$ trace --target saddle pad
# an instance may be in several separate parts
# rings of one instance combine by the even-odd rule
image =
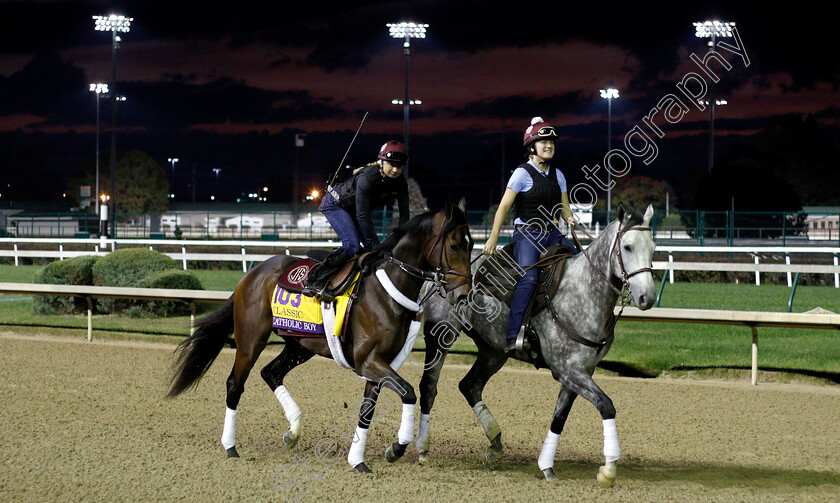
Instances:
[[[306,282],[309,273],[312,268],[317,262],[308,258],[303,258],[291,264],[277,280],[278,287],[289,292],[300,292],[303,288]]]
[[[276,285],[271,302],[272,315],[274,328],[286,335],[305,337],[320,337],[325,335],[323,319],[320,302],[312,297],[305,296],[301,293],[290,292]],[[336,299],[335,310],[336,314],[335,325],[332,335],[339,336],[341,335],[351,294],[358,280],[359,274],[357,273],[352,286],[343,294]]]

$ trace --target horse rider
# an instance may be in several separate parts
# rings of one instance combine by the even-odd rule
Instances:
[[[368,164],[353,171],[353,176],[345,180],[326,192],[319,208],[341,240],[342,246],[331,252],[323,262],[311,272],[304,290],[306,294],[316,294],[323,291],[332,275],[336,273],[350,259],[362,251],[370,251],[379,241],[371,216],[372,209],[389,203],[396,198],[399,208],[399,225],[405,224],[410,218],[407,182],[401,171],[409,159],[404,145],[397,141],[391,140],[382,145],[376,162]]]
[[[495,216],[491,233],[483,249],[484,254],[495,254],[500,231],[508,212],[515,203],[515,214],[513,238],[514,248],[514,260],[526,272],[518,280],[511,303],[511,307],[505,334],[506,341],[505,354],[515,352],[517,338],[524,329],[522,325],[525,312],[536,289],[538,278],[538,268],[527,268],[536,263],[544,249],[558,242],[571,248],[574,254],[578,252],[571,241],[562,234],[557,226],[557,213],[573,227],[574,222],[569,203],[566,180],[562,172],[550,163],[555,154],[557,131],[540,117],[534,117],[524,134],[523,142],[528,160],[516,168],[509,180]]]

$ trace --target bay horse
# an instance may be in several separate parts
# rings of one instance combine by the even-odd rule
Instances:
[[[458,206],[450,204],[441,212],[428,212],[414,217],[379,244],[365,263],[377,273],[362,275],[357,286],[357,297],[350,307],[347,331],[346,356],[356,373],[367,380],[355,435],[348,453],[348,462],[359,472],[371,472],[363,460],[367,435],[380,389],[387,388],[399,393],[403,406],[402,420],[397,441],[385,453],[389,463],[399,459],[413,438],[416,397],[413,387],[391,367],[391,362],[403,349],[407,332],[416,310],[409,309],[427,281],[435,283],[440,295],[452,303],[465,296],[470,290],[470,257],[473,244],[466,221],[464,200]],[[179,345],[176,366],[168,396],[174,397],[196,384],[218,355],[232,330],[236,347],[235,361],[227,383],[225,424],[221,441],[229,457],[237,457],[235,428],[237,407],[248,375],[263,350],[272,331],[272,311],[270,305],[277,279],[298,258],[279,254],[254,267],[239,281],[233,294],[220,309],[197,321],[195,333]],[[283,383],[287,373],[316,355],[333,358],[325,338],[282,336],[285,346],[280,354],[262,369],[261,375],[282,406],[290,426],[282,438],[288,447],[293,447],[300,437],[301,410]]]
[[[622,296],[622,306],[629,301],[623,287],[628,287],[633,304],[641,310],[649,309],[655,301],[655,289],[650,265],[655,246],[650,228],[653,209],[650,205],[643,216],[633,211],[626,211],[620,204],[616,219],[583,251],[567,260],[556,294],[547,301],[547,308],[532,315],[531,324],[538,337],[544,362],[561,386],[551,423],[538,458],[538,465],[547,481],[556,479],[553,468],[559,438],[573,402],[579,394],[596,407],[603,420],[605,465],[600,467],[596,478],[602,486],[611,486],[616,477],[616,465],[620,452],[615,421],[616,411],[610,398],[600,389],[592,378],[595,367],[608,352],[614,339],[614,310],[618,297]],[[502,368],[510,356],[504,353],[506,324],[509,308],[504,302],[486,293],[481,283],[475,283],[466,301],[450,306],[433,299],[425,308],[425,335],[426,362],[420,386],[421,398],[421,419],[416,444],[421,462],[428,459],[430,413],[437,394],[437,384],[445,357],[462,329],[478,347],[477,359],[459,385],[459,389],[473,409],[491,444],[486,454],[487,461],[497,461],[502,455],[501,429],[482,399],[482,392],[487,381]],[[524,361],[530,361],[528,356],[518,352],[511,356]],[[476,263],[476,269],[480,271],[488,259]]]

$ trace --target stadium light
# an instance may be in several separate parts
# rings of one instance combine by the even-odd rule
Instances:
[[[422,101],[418,99],[412,99],[414,100],[409,100],[409,105],[412,106],[417,105],[421,105]],[[390,102],[395,105],[402,105],[404,104],[404,100],[398,99],[394,99]]]
[[[410,105],[409,94],[409,68],[410,42],[412,38],[426,38],[426,29],[429,25],[428,24],[409,22],[402,22],[398,23],[389,23],[386,25],[389,29],[389,35],[394,38],[403,40],[403,44],[405,59],[405,91],[403,103],[404,121],[404,143],[407,155],[409,152],[409,109]],[[409,165],[404,166],[405,177],[408,178],[409,174]]]
[[[99,184],[100,158],[100,100],[103,94],[108,94],[108,85],[103,83],[91,83],[89,87],[90,92],[96,93],[96,150],[95,173],[95,212],[98,216],[100,209]]]
[[[611,152],[611,103],[613,99],[617,99],[619,96],[619,90],[612,88],[605,89],[600,89],[600,97],[606,99],[608,103],[608,147],[607,152]],[[608,178],[607,185],[607,222],[611,221],[611,189],[612,181],[611,172],[607,169]]]
[[[709,38],[707,45],[714,51],[717,38],[732,38],[735,22],[723,22],[715,20],[701,22],[694,22],[695,32],[695,36],[699,38]],[[710,114],[708,173],[711,175],[714,163],[714,112],[715,106],[720,104],[714,98],[714,81],[710,85],[710,96],[708,101]]]
[[[121,39],[116,33],[129,33],[133,18],[115,14],[111,14],[107,16],[92,16],[95,30],[104,32],[109,31],[112,33],[112,73],[110,86],[112,99],[111,134],[111,157],[110,161],[111,173],[111,195],[115,198],[114,207],[114,211],[111,213],[115,219],[117,206],[116,194],[116,103],[118,100],[116,92],[116,53],[119,48],[119,43]],[[116,229],[116,225],[112,228]]]

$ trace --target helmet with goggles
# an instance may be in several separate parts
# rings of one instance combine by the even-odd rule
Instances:
[[[523,140],[523,144],[526,148],[536,141],[547,139],[557,139],[557,132],[555,128],[544,121],[542,117],[535,117],[531,119],[531,124],[525,131]]]
[[[396,165],[403,165],[407,163],[408,159],[407,153],[404,145],[398,141],[391,140],[382,145],[379,152],[378,159],[386,161]]]

